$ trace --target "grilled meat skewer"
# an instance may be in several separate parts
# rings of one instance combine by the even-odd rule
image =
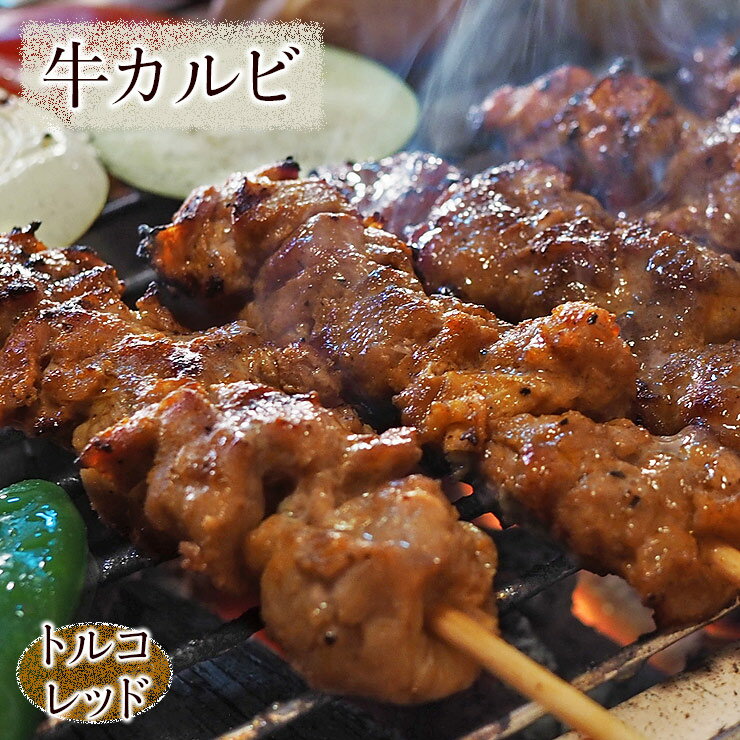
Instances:
[[[425,627],[424,614],[439,603],[464,611],[488,628],[494,627],[491,585],[497,557],[490,538],[473,526],[459,521],[437,481],[411,473],[421,455],[412,430],[391,430],[381,435],[360,433],[334,412],[320,407],[315,397],[285,394],[252,383],[238,382],[226,385],[182,387],[94,438],[81,457],[85,485],[100,512],[132,533],[152,531],[179,547],[188,568],[205,572],[220,588],[241,594],[251,578],[260,577],[261,609],[269,634],[279,642],[291,663],[317,688],[405,703],[432,700],[467,687],[479,673],[479,667],[434,637]],[[260,524],[261,517],[286,496],[277,513]]]
[[[694,238],[721,252],[737,254],[740,247],[740,177],[738,103],[716,121],[703,119],[680,106],[665,88],[654,81],[617,67],[601,78],[593,78],[578,67],[564,67],[555,70],[520,88],[505,86],[492,92],[482,105],[484,128],[498,136],[503,144],[503,159],[545,160],[571,175],[577,188],[595,196],[610,212],[646,218],[649,222]],[[725,76],[729,98],[734,99],[732,76]]]
[[[529,489],[507,488],[503,469],[484,464],[494,431],[515,427],[521,412],[537,415],[576,408],[603,420],[620,416],[633,399],[635,364],[609,313],[583,302],[559,306],[551,316],[508,327],[483,309],[471,307],[449,297],[426,297],[412,270],[408,247],[391,235],[363,225],[359,216],[328,213],[311,217],[248,277],[254,298],[245,313],[264,335],[279,344],[304,343],[320,352],[343,376],[345,389],[370,405],[392,400],[401,411],[404,422],[416,425],[423,441],[445,451],[449,456],[477,461],[489,484],[518,498],[523,506],[543,516],[549,527],[579,549],[579,538],[566,533],[593,526],[560,514],[556,505],[545,511],[528,505]],[[704,596],[699,591],[684,611],[663,592],[655,593],[655,581],[648,578],[642,556],[662,527],[665,517],[629,517],[621,519],[604,507],[600,517],[619,529],[613,538],[622,542],[621,559],[584,550],[583,554],[594,568],[614,571],[626,577],[656,609],[657,619],[664,623],[694,619],[698,612],[709,613],[733,590],[726,583]],[[716,496],[715,507],[737,507],[738,479],[721,479],[718,460],[737,458],[710,439],[701,442],[709,452],[681,461],[696,444],[691,441],[661,458],[667,467],[704,465],[709,479],[725,480],[718,491],[710,488],[708,497]],[[689,514],[677,520],[693,547],[677,548],[674,557],[664,559],[664,568],[674,576],[689,563],[712,579],[711,564],[703,562],[693,530],[693,520]],[[178,223],[157,231],[145,248],[156,258],[160,248],[157,240],[177,237]],[[674,507],[668,498],[668,479],[656,481],[655,506]],[[645,486],[654,485],[648,470],[637,466],[632,474]],[[198,214],[186,205],[179,213],[188,213],[190,234],[197,230]],[[523,444],[520,453],[526,465],[535,452]],[[231,241],[228,248],[249,251],[250,243]],[[684,489],[685,511],[692,512],[691,492]],[[200,214],[204,234],[211,229],[206,212]],[[574,450],[575,460],[588,458],[587,450]],[[231,213],[232,220],[248,219],[248,212]],[[265,187],[273,199],[279,191],[278,184]],[[645,431],[633,428],[649,442],[652,438]],[[597,468],[610,462],[596,457]],[[214,241],[209,248],[218,251],[222,245]],[[568,489],[559,491],[566,501]],[[666,577],[661,587],[674,581]],[[716,528],[719,516],[708,529]]]
[[[588,300],[616,315],[621,332],[640,361],[639,390],[635,413],[653,432],[673,434],[689,423],[708,425],[724,443],[740,449],[740,389],[737,382],[738,344],[740,337],[740,264],[676,235],[613,219],[589,196],[571,189],[569,179],[551,164],[516,162],[484,172],[443,192],[430,213],[428,223],[414,234],[416,266],[429,291],[444,289],[492,309],[498,315],[515,322],[546,314],[566,300]]]
[[[241,595],[260,578],[267,629],[283,644],[288,657],[316,687],[401,702],[432,700],[467,687],[480,671],[476,663],[429,632],[423,614],[441,606],[462,611],[488,629],[495,628],[492,587],[497,555],[489,536],[459,520],[438,482],[414,473],[422,453],[411,429],[394,429],[379,435],[369,432],[346,407],[322,408],[317,393],[290,395],[260,383],[265,380],[293,391],[317,386],[326,400],[337,400],[335,383],[309,348],[270,348],[243,321],[197,334],[186,333],[150,294],[142,302],[143,312],[131,311],[121,300],[121,286],[113,271],[89,251],[45,249],[29,231],[0,238],[4,347],[0,385],[0,421],[33,434],[49,434],[79,452],[85,489],[102,518],[150,551],[169,556],[179,551],[187,568],[206,574],[219,589]],[[287,497],[279,512],[260,524]],[[293,603],[286,621],[285,599]]]
[[[740,329],[740,269],[737,263],[679,237],[613,218],[592,197],[574,190],[567,175],[545,162],[517,162],[497,167],[447,188],[442,187],[425,223],[408,232],[415,246],[415,266],[428,291],[450,293],[492,309],[499,316],[513,322],[544,315],[565,301],[588,300],[615,314],[622,334],[640,361],[637,404],[631,415],[657,434],[674,434],[690,423],[709,427],[723,443],[740,450],[740,386],[737,375]],[[347,190],[353,179],[342,169],[326,175]],[[352,171],[364,172],[363,193],[374,192],[367,175],[378,168],[357,164]],[[384,180],[392,179],[393,163],[387,159],[382,168]],[[373,213],[373,200],[363,202],[364,214]],[[401,163],[401,182],[408,167]],[[396,215],[385,213],[394,222]]]
[[[503,508],[526,509],[548,525],[552,533],[580,557],[584,566],[600,573],[618,573],[634,586],[661,623],[693,622],[729,603],[738,588],[714,569],[706,544],[716,538],[740,546],[740,457],[702,430],[688,428],[673,436],[657,437],[625,419],[599,424],[574,411],[557,417],[523,415],[493,423],[479,473],[489,485],[494,485]]]
[[[682,92],[693,107],[706,117],[720,116],[740,99],[740,38],[728,34],[716,40],[713,44],[696,48],[690,61],[679,70],[678,79]]]
[[[553,315],[513,328],[486,310],[449,297],[427,297],[414,273],[409,248],[397,239],[375,227],[365,227],[357,214],[331,212],[312,217],[283,243],[268,236],[256,246],[250,235],[251,211],[234,207],[233,178],[221,194],[221,204],[216,208],[217,188],[196,191],[177,213],[172,224],[152,230],[141,246],[166,284],[174,285],[168,265],[170,255],[206,246],[215,255],[187,263],[185,283],[206,285],[212,262],[226,251],[234,261],[255,267],[240,278],[262,314],[246,317],[265,324],[277,342],[313,346],[312,329],[337,351],[329,360],[342,373],[345,396],[372,406],[388,404],[391,397],[413,387],[414,398],[399,404],[405,421],[420,428],[424,440],[455,435],[456,415],[464,420],[462,446],[469,447],[474,434],[464,397],[469,394],[474,405],[481,394],[488,393],[491,415],[521,412],[547,413],[576,408],[602,419],[624,414],[632,401],[636,364],[608,313],[583,303],[560,307]],[[306,199],[316,186],[314,180],[272,180],[278,168],[241,178],[244,192],[261,192],[264,203],[253,200],[252,207],[259,223],[265,209],[286,208],[285,223],[297,223],[293,202],[301,182],[307,185]],[[212,236],[219,231],[229,233],[226,240]],[[354,289],[357,301],[343,300]],[[274,256],[267,255],[266,244],[272,244]],[[218,227],[212,223],[212,213],[217,213]],[[278,175],[289,178],[290,169]],[[260,254],[266,267],[261,271]]]
[[[444,288],[466,300],[489,307],[495,314],[513,322],[544,315],[565,301],[578,300],[594,302],[617,316],[623,335],[641,356],[651,349],[666,353],[740,337],[740,265],[729,257],[721,256],[678,236],[612,218],[593,198],[572,188],[570,178],[553,166],[540,162],[517,161],[483,172],[443,192],[431,210],[427,220],[413,235],[417,269],[427,289],[434,292]]]
[[[54,434],[62,443],[80,452],[95,433],[186,382],[196,381],[206,384],[252,379],[290,392],[316,390],[325,403],[335,406],[341,402],[337,380],[317,354],[308,348],[295,346],[281,349],[270,347],[243,320],[202,333],[187,333],[150,294],[141,301],[143,312],[132,311],[122,300],[123,287],[112,268],[87,251],[76,248],[48,251],[29,231],[0,237],[0,307],[4,348],[0,361],[0,420],[32,434]]]
[[[320,519],[303,517],[304,501],[291,496],[277,513],[251,534],[248,550],[251,566],[262,573],[262,612],[272,634],[288,652],[294,665],[314,684],[345,693],[357,693],[399,702],[426,701],[467,687],[478,674],[478,666],[432,635],[425,623],[431,613],[442,604],[465,612],[489,630],[496,627],[491,608],[491,583],[496,560],[490,538],[473,525],[460,522],[435,481],[422,476],[413,476],[346,500]]]
[[[344,215],[322,214],[311,219],[264,267],[254,284],[254,301],[246,314],[278,343],[304,342],[329,356],[343,376],[347,395],[372,405],[392,399],[401,412],[403,422],[419,429],[422,441],[443,445],[447,451],[480,450],[488,419],[521,412],[548,413],[576,407],[600,419],[622,415],[629,406],[634,385],[635,362],[608,313],[586,303],[560,305],[552,315],[513,327],[502,324],[486,311],[449,298],[426,297],[412,271],[409,248],[390,235],[373,228],[364,229],[359,219]],[[291,315],[285,310],[287,303],[295,304]]]

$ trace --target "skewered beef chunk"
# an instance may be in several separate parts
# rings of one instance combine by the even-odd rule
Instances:
[[[458,169],[437,156],[421,152],[402,152],[375,162],[366,162],[336,167],[319,168],[316,175],[339,188],[348,200],[363,216],[379,220],[384,229],[403,239],[418,224],[426,219],[429,210],[439,194],[462,177]]]
[[[251,293],[251,276],[256,266],[311,216],[323,212],[355,212],[338,190],[319,178],[297,180],[298,166],[290,160],[253,175],[234,174],[222,187],[204,187],[195,191],[176,213],[168,226],[154,229],[142,228],[143,237],[140,253],[149,258],[164,286],[189,299],[179,304],[182,315],[194,329],[232,319]]]
[[[480,111],[484,128],[498,134],[507,152],[520,152],[518,156],[541,157],[556,150],[561,144],[561,135],[557,129],[556,121],[572,100],[575,104],[581,94],[594,83],[595,79],[592,73],[582,67],[571,65],[563,65],[537,78],[530,84],[521,86],[503,85],[495,89],[481,104]]]
[[[615,222],[589,197],[571,189],[568,179],[549,164],[517,162],[487,171],[450,189],[432,209],[427,227],[416,233],[416,266],[430,291],[446,286],[463,298],[482,304],[512,322],[544,315],[566,300],[587,300],[615,314],[623,335],[639,358],[641,386],[636,413],[656,433],[675,433],[688,422],[708,423],[730,445],[738,442],[726,431],[735,424],[732,399],[738,397],[734,369],[739,360],[735,343],[720,344],[740,338],[740,264],[675,235],[627,222]],[[712,379],[715,401],[710,401],[706,370],[701,369],[702,350],[708,343],[715,343]],[[717,360],[721,357],[727,371],[720,372]],[[676,374],[678,364],[684,368],[681,381]]]
[[[586,566],[602,573],[618,573],[634,586],[646,604],[655,609],[656,620],[662,625],[695,620],[718,609],[732,598],[737,588],[714,571],[702,548],[715,538],[740,547],[740,458],[700,430],[688,430],[671,437],[655,437],[625,419],[598,425],[575,411],[561,416],[520,416],[492,423],[488,446],[481,467],[487,482],[497,488],[503,500],[525,508],[546,524],[547,528],[579,554]]]
[[[329,513],[306,520],[292,511],[303,502],[287,499],[280,512],[267,520],[249,538],[250,561],[262,574],[262,610],[271,634],[287,652],[292,662],[313,685],[332,691],[374,696],[391,701],[407,703],[436,699],[467,687],[480,672],[476,664],[426,630],[425,620],[434,608],[444,604],[467,613],[489,629],[496,627],[491,606],[491,590],[496,558],[490,538],[471,524],[459,522],[437,482],[416,475],[347,500]]]
[[[644,424],[658,434],[674,434],[689,423],[710,429],[722,443],[736,451],[740,451],[740,340],[720,345],[710,344],[700,348],[672,354],[654,366],[646,369],[641,376],[638,394],[640,415]]]
[[[740,99],[740,39],[725,35],[712,44],[695,49],[691,60],[679,70],[678,77],[681,91],[692,106],[705,116],[712,117],[721,115]]]
[[[288,395],[247,381],[205,386],[192,383],[172,391],[159,402],[147,406],[94,437],[81,453],[82,477],[93,504],[104,519],[146,549],[179,549],[190,569],[206,572],[218,588],[237,594],[245,592],[249,581],[244,553],[245,537],[288,494],[311,496],[313,508],[332,507],[337,499],[348,497],[413,470],[421,455],[411,430],[392,430],[380,436],[364,432],[356,418],[322,408],[314,396]]]
[[[519,89],[504,88],[493,93],[484,105],[488,111],[483,125],[505,138],[507,158],[544,159],[572,175],[578,188],[587,191],[598,199],[614,214],[647,201],[656,194],[668,163],[685,133],[693,124],[693,116],[678,106],[668,92],[652,79],[631,73],[623,67],[616,67],[606,75],[593,81],[578,68],[560,68]],[[506,100],[526,101],[526,105],[514,106],[514,113],[503,113]]]
[[[720,251],[740,258],[740,101],[722,117],[696,129],[693,135],[686,137],[683,145],[672,159],[663,184],[663,196],[659,207],[646,213],[645,218],[661,227],[686,235]]]

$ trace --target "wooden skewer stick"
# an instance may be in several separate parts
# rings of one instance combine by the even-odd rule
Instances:
[[[475,660],[493,674],[528,698],[538,703],[569,726],[595,740],[645,740],[641,734],[627,726],[619,719],[589,697],[560,678],[493,633],[487,630],[465,613],[448,607],[440,607],[429,618],[429,626],[440,638]]]
[[[715,569],[735,585],[740,587],[740,550],[720,542],[713,541],[706,544],[706,551]]]

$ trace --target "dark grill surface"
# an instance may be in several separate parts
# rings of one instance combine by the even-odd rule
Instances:
[[[312,740],[367,738],[405,738],[409,740],[448,740],[500,719],[522,704],[522,698],[485,674],[469,690],[448,699],[416,707],[397,707],[312,694],[302,680],[254,634],[263,627],[255,608],[232,621],[224,621],[191,595],[192,579],[183,578],[173,563],[154,563],[101,525],[89,506],[70,455],[41,440],[30,441],[15,433],[3,431],[0,435],[1,486],[30,476],[57,480],[66,488],[86,518],[91,556],[89,585],[78,617],[147,627],[172,657],[175,675],[171,690],[160,704],[128,725],[87,725],[67,723],[41,727],[38,738],[57,740],[72,738],[151,738],[179,740],[212,738],[254,719],[254,737],[289,738]],[[584,689],[600,685],[596,698],[608,705],[615,704],[654,683],[661,675],[643,665],[645,657],[677,639],[677,635],[652,638],[619,654],[616,646],[572,617],[570,609],[576,566],[559,547],[526,529],[514,528],[492,533],[500,553],[501,569],[497,576],[498,600],[503,634],[510,642],[570,680],[596,662],[613,661],[582,681]],[[117,268],[134,299],[152,278],[135,256],[137,226],[166,222],[179,204],[174,201],[128,193],[113,202],[81,242],[92,247]],[[490,509],[490,499],[481,493],[459,502],[462,517],[471,519]],[[552,738],[561,731],[554,721],[546,717],[528,730],[527,738]],[[627,678],[615,682],[616,669],[626,667]],[[499,731],[511,721],[505,718],[495,729]]]

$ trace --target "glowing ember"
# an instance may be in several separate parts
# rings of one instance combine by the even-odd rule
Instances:
[[[721,642],[730,642],[740,640],[740,610],[735,610],[723,619],[706,627],[706,633],[714,640]]]
[[[498,518],[493,513],[487,513],[473,520],[473,523],[480,527],[495,530],[501,530],[502,526]],[[473,494],[473,487],[465,483],[459,482],[454,485],[459,493],[459,498]]]
[[[655,627],[650,610],[641,604],[638,597],[625,581],[615,576],[601,577],[586,571],[581,571],[578,575],[578,583],[573,593],[571,612],[583,623],[622,646],[632,643],[641,635],[653,631]],[[703,641],[702,632],[697,632],[650,658],[649,662],[656,668],[669,674],[680,672],[684,668],[687,655],[695,650],[698,644]]]

